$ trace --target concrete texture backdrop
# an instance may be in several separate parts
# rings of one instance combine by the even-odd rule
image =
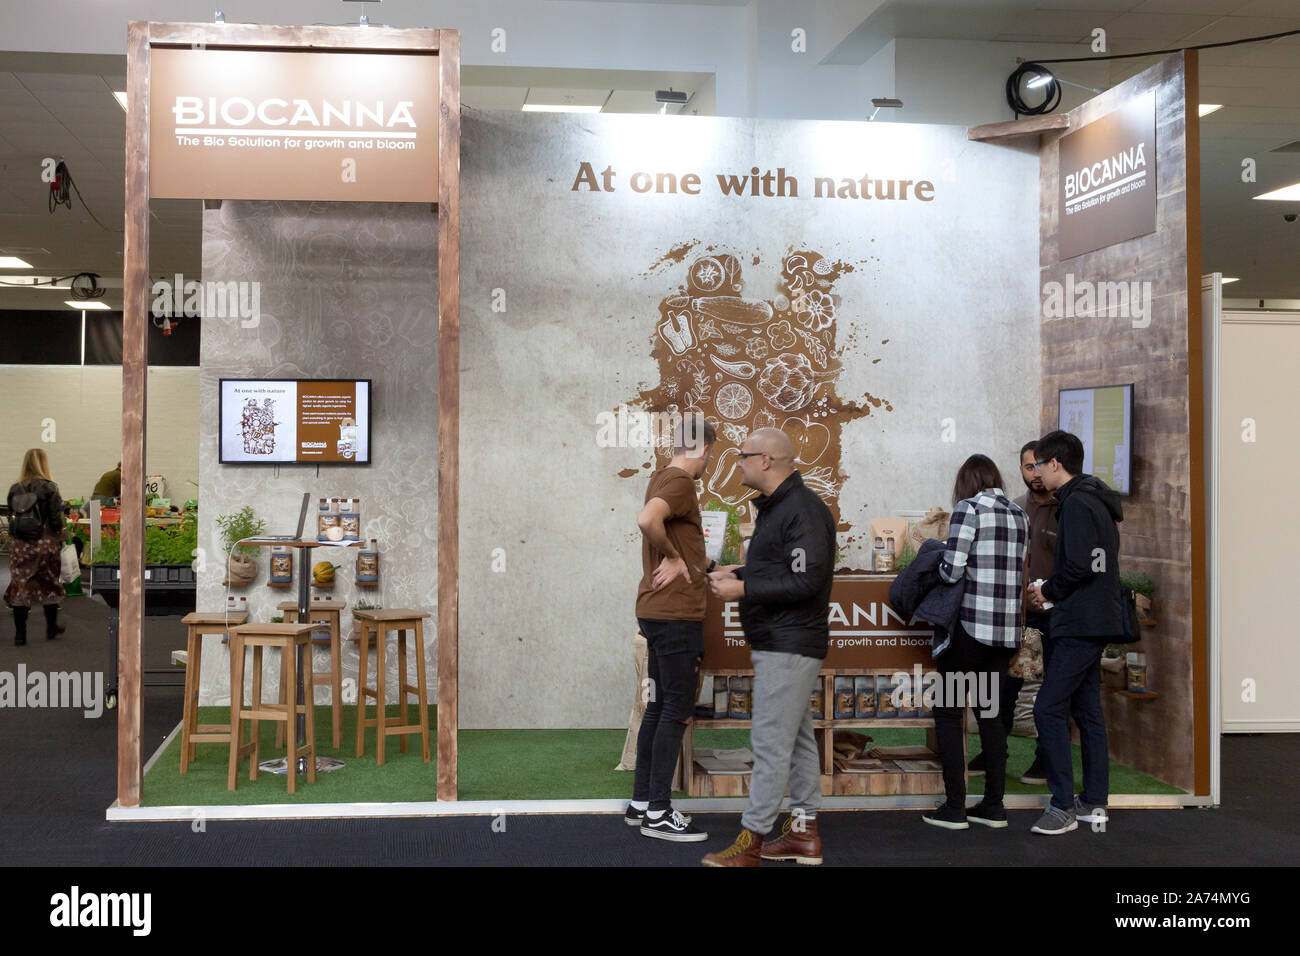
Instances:
[[[200,542],[206,560],[199,576],[198,609],[224,608],[223,550],[213,519],[250,504],[272,533],[293,531],[303,490],[317,497],[360,497],[364,537],[379,539],[380,589],[355,587],[355,550],[318,549],[312,558],[340,564],[331,594],[352,604],[361,596],[387,607],[418,607],[432,611],[436,605],[436,223],[428,205],[252,202],[228,201],[204,213],[203,280],[261,282],[259,323],[244,329],[238,319],[204,319],[199,390]],[[306,465],[259,466],[218,464],[218,380],[222,378],[372,378],[372,466]],[[208,638],[203,663],[201,703],[229,704],[229,656],[226,646]],[[297,590],[268,588],[269,549],[261,549],[259,577],[249,586],[232,592],[247,596],[251,620],[264,621],[279,613],[274,605],[294,597]],[[358,647],[347,641],[352,621],[343,615],[344,698],[358,671]],[[432,681],[436,642],[432,622],[426,629],[426,664]],[[395,654],[389,654],[390,688],[397,672]],[[279,684],[271,675],[264,695],[269,700]],[[325,668],[326,652],[317,648],[317,668]],[[314,535],[314,515],[309,513],[307,533]]]
[[[844,426],[840,514],[857,529],[873,517],[949,503],[955,470],[970,453],[985,452],[999,462],[1011,495],[1023,490],[1016,469],[1018,447],[1039,431],[1037,151],[970,143],[958,127],[630,116],[582,116],[471,112],[463,123],[460,678],[462,727],[608,727],[624,725],[635,689],[631,650],[640,542],[635,522],[649,474],[646,449],[597,447],[597,417],[658,383],[651,348],[661,299],[685,284],[688,264],[705,249],[737,255],[744,267],[745,296],[772,297],[782,257],[792,249],[811,249],[856,267],[837,282],[837,340],[844,368],[835,388],[850,401],[867,392],[893,405]],[[933,202],[811,198],[814,176],[864,177],[933,181]],[[799,180],[799,197],[723,196],[714,174],[747,174],[781,167]],[[699,195],[637,193],[630,184],[636,171],[700,175]],[[598,174],[610,166],[613,192],[571,189],[584,161]],[[850,543],[849,565],[862,562]]]

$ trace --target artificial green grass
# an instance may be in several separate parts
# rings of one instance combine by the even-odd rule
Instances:
[[[143,806],[432,801],[436,796],[436,708],[429,707],[432,760],[422,762],[418,735],[411,735],[408,754],[400,753],[397,736],[387,738],[385,766],[376,766],[374,729],[367,730],[364,756],[355,757],[355,707],[344,707],[342,749],[332,748],[329,706],[316,707],[317,753],[346,761],[343,770],[319,774],[314,785],[300,775],[297,795],[288,795],[285,775],[260,773],[256,782],[248,781],[248,758],[241,762],[237,791],[227,791],[227,744],[197,744],[198,757],[183,776],[179,774],[180,736],[176,735],[145,777],[142,796]],[[614,771],[622,751],[625,729],[566,730],[462,730],[459,734],[458,790],[461,801],[627,798],[631,794],[632,773]],[[1113,761],[1110,765],[1110,790],[1117,794],[1175,794],[1185,792]],[[1009,740],[1007,793],[1045,794],[1046,787],[1021,785],[1017,779],[1033,760],[1034,740],[1014,737]],[[749,746],[747,729],[710,729],[701,722],[695,732],[696,748],[732,749]],[[876,744],[884,746],[924,743],[924,729],[880,728],[869,731]],[[274,723],[261,723],[261,760],[284,755],[274,747]],[[229,719],[228,707],[200,707],[199,723],[220,723]],[[1073,746],[1075,781],[1082,780],[1079,749]],[[983,776],[971,777],[971,794],[982,793]],[[978,734],[967,738],[971,756],[979,751]],[[396,716],[397,705],[388,705],[388,715]]]

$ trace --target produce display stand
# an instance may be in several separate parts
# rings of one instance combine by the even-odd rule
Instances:
[[[873,728],[924,729],[926,733],[925,745],[937,756],[939,752],[933,718],[911,717],[864,718],[834,718],[834,677],[888,676],[894,673],[893,669],[834,668],[821,671],[819,675],[823,692],[823,713],[813,721],[821,762],[822,795],[880,795],[943,794],[942,772],[907,772],[888,770],[876,772],[839,772],[834,765],[834,736],[836,731],[869,730]],[[711,774],[694,764],[694,731],[713,729],[748,729],[753,721],[748,719],[714,718],[693,720],[688,726],[682,742],[682,768],[692,768],[685,780],[685,793],[691,797],[745,796],[749,789],[750,774]],[[753,676],[753,670],[705,670],[701,672],[707,685],[712,676]]]
[[[834,719],[834,677],[889,676],[901,671],[912,674],[918,665],[923,672],[934,670],[930,650],[933,627],[924,622],[909,625],[888,604],[888,589],[896,575],[861,572],[836,573],[831,593],[830,646],[819,677],[823,692],[823,713],[813,721],[821,760],[822,791],[824,795],[902,795],[944,793],[941,772],[908,772],[887,770],[867,773],[837,772],[834,763],[834,738],[836,731],[900,728],[925,730],[927,748],[939,755],[933,718],[913,717],[855,718]],[[723,605],[709,593],[704,624],[705,651],[701,673],[706,687],[714,677],[753,676],[735,602]],[[694,731],[713,729],[749,729],[750,719],[715,718],[691,721],[682,740],[682,764],[688,797],[742,796],[748,793],[750,774],[710,774],[695,764]]]
[[[144,612],[146,616],[181,616],[195,610],[197,583],[192,565],[150,564],[144,569],[145,585]],[[119,619],[121,570],[118,565],[91,565],[92,594],[102,596],[109,609],[108,626],[109,662],[105,700],[105,709],[116,709],[119,693],[118,675],[120,623]],[[141,669],[142,686],[184,686],[184,676],[173,667]],[[171,677],[169,680],[150,680],[149,677]]]

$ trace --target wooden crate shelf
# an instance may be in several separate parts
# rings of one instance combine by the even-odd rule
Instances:
[[[937,755],[938,749],[933,718],[833,718],[834,697],[833,684],[834,677],[889,676],[895,673],[895,669],[870,669],[834,668],[820,671],[823,694],[823,716],[813,722],[822,764],[822,795],[911,795],[940,794],[944,792],[942,773],[887,771],[872,773],[844,773],[834,771],[834,731],[867,730],[874,728],[902,728],[926,730],[926,745]],[[750,774],[709,774],[694,764],[694,734],[696,730],[749,729],[753,720],[725,718],[712,719],[698,718],[689,724],[682,740],[682,768],[689,768],[686,775],[687,795],[691,797],[735,797],[748,795]],[[702,681],[710,686],[713,677],[752,676],[753,670],[734,669],[702,670]],[[966,758],[963,734],[963,764]]]

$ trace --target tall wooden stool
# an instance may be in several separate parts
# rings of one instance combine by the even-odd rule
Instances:
[[[243,625],[230,630],[231,676],[231,709],[228,790],[236,790],[238,765],[245,754],[250,754],[249,781],[257,780],[259,757],[259,722],[264,719],[285,723],[291,744],[286,755],[289,794],[295,793],[297,785],[297,758],[306,756],[307,780],[314,783],[316,778],[315,734],[313,696],[313,673],[310,657],[312,624],[257,623]],[[285,690],[286,704],[267,704],[262,701],[262,648],[278,648],[281,653],[280,683]],[[251,704],[246,708],[243,703],[244,651],[248,646],[253,649],[253,679]],[[305,705],[298,702],[295,675],[296,650],[301,654]],[[294,717],[301,711],[305,719],[305,745],[298,746],[293,726]],[[251,740],[244,743],[242,719],[250,719]]]
[[[422,739],[422,758],[427,763],[431,758],[427,711],[428,705],[422,622],[431,613],[412,609],[397,608],[353,611],[359,623],[360,655],[357,704],[356,756],[363,756],[365,727],[376,727],[377,766],[385,763],[385,742],[388,735],[401,735],[400,752],[408,752],[407,735],[419,732]],[[386,686],[386,639],[390,631],[397,631],[399,662],[399,696],[400,716],[385,717]],[[417,684],[413,685],[407,682],[407,631],[413,631],[417,674]],[[377,667],[375,687],[367,687],[368,653],[372,637],[375,642],[377,653]],[[409,723],[408,693],[416,696],[419,713],[418,724]],[[376,700],[376,718],[365,718],[367,696]]]
[[[330,635],[324,639],[313,636],[313,645],[328,645],[330,656],[330,668],[324,671],[313,671],[313,677],[327,679],[331,694],[333,747],[337,749],[341,747],[342,724],[342,688],[340,643],[341,613],[346,606],[342,600],[328,599],[311,600],[308,619],[313,622],[328,623]],[[298,618],[298,604],[293,601],[283,601],[276,606],[282,612],[285,623],[295,623]],[[277,727],[276,747],[283,746],[283,727]],[[281,695],[281,704],[285,699]]]
[[[189,763],[197,758],[196,744],[200,742],[215,742],[230,743],[230,724],[198,724],[198,702],[201,677],[202,636],[212,634],[226,634],[231,627],[244,624],[248,617],[247,611],[225,613],[205,613],[191,612],[181,619],[187,627],[187,651],[181,743],[180,773],[187,773]]]

